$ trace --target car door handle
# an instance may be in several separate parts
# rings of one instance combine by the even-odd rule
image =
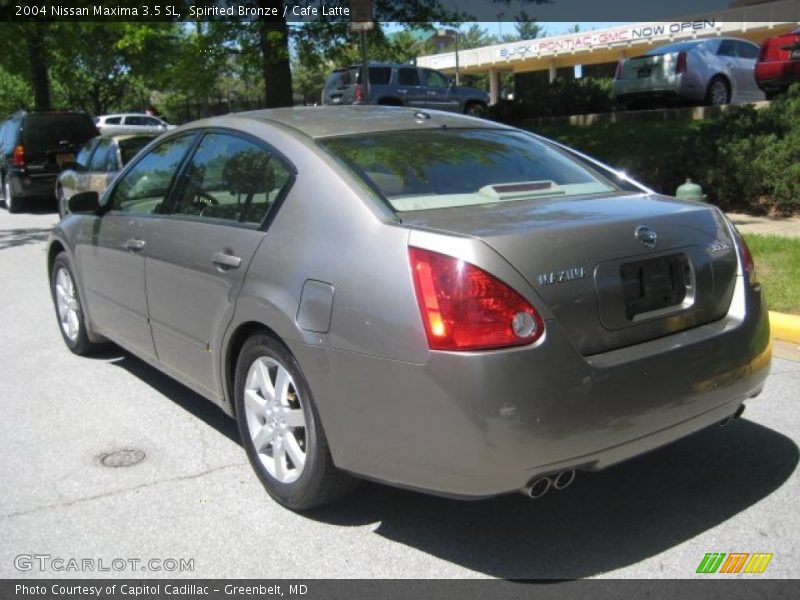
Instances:
[[[134,252],[138,252],[144,249],[146,241],[141,239],[131,238],[124,242],[123,247],[127,250]]]
[[[430,95],[437,95],[437,92],[435,91],[428,91],[427,94]]]
[[[212,260],[213,263],[223,268],[230,269],[235,269],[239,267],[241,263],[241,257],[221,252],[218,252],[213,255]]]

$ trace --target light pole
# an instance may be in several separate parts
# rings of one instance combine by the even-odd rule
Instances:
[[[459,37],[460,33],[458,29],[439,29],[436,36],[445,38],[449,35],[453,35],[455,43],[455,81],[456,85],[460,85],[459,51]]]

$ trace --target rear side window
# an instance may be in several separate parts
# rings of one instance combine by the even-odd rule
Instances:
[[[340,70],[338,71],[334,71],[328,78],[325,85],[325,89],[332,89],[345,87],[352,83],[350,71],[346,70]]]
[[[370,84],[375,85],[388,85],[391,78],[391,68],[387,67],[369,67],[369,76]]]
[[[179,215],[192,216],[215,221],[219,220],[256,225],[260,224],[290,178],[290,172],[264,148],[240,137],[226,134],[211,133],[204,136],[185,173],[181,178],[181,186],[177,191],[175,203],[169,213]]]
[[[680,52],[689,52],[698,46],[700,42],[694,41],[688,42],[680,42],[664,46],[648,51],[644,56],[656,56]]]
[[[105,124],[110,124],[117,125],[121,123],[122,117],[118,116],[116,117],[109,117],[104,120]]]
[[[118,143],[122,162],[122,166],[127,165],[133,157],[153,139],[152,137],[140,136],[142,137],[135,137],[122,139]]]
[[[102,139],[99,144],[92,157],[89,170],[95,172],[103,172],[112,170],[111,165],[114,161],[114,147],[110,139]]]
[[[97,135],[97,130],[91,118],[86,115],[38,114],[26,117],[23,127],[23,145],[35,152],[41,152],[59,148],[66,145],[72,146],[81,145]]]
[[[736,43],[738,55],[740,58],[751,59],[755,60],[758,56],[760,52],[760,48],[752,44],[742,41]]]
[[[112,210],[136,214],[150,214],[160,211],[176,171],[195,140],[195,134],[190,134],[167,140],[152,149],[144,156],[118,181],[110,201]]]
[[[457,129],[453,130],[429,129],[327,139],[319,143],[380,192],[396,211],[426,210],[510,201],[605,193],[619,189],[555,148],[528,135],[511,131],[483,129]]]
[[[75,160],[75,162],[84,168],[88,167],[92,153],[97,144],[97,140],[92,140],[88,142],[82,147]]]
[[[416,86],[420,86],[419,74],[417,68],[399,68],[398,71],[398,85]]]

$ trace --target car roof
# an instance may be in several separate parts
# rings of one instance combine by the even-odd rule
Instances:
[[[137,116],[144,116],[158,118],[153,115],[149,115],[146,113],[114,113],[112,114],[108,114],[99,116],[98,119],[103,119],[111,117],[116,117]]]
[[[270,109],[231,114],[210,119],[206,122],[212,126],[224,126],[228,119],[248,119],[292,129],[308,137],[317,138],[418,129],[461,128],[512,129],[504,125],[482,119],[441,111],[400,107],[365,105],[348,105],[342,106],[298,107]]]

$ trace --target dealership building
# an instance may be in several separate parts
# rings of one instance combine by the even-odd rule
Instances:
[[[613,77],[617,63],[625,58],[641,55],[649,50],[670,42],[719,36],[737,37],[760,43],[767,38],[787,32],[800,25],[800,0],[738,0],[733,3],[730,9],[711,14],[691,16],[682,20],[626,24],[622,26],[505,43],[478,48],[419,57],[416,64],[455,75],[457,69],[460,75],[488,74],[491,103],[497,102],[500,91],[500,74],[513,72],[516,90],[533,85],[551,82],[557,77],[595,76],[600,77]]]

